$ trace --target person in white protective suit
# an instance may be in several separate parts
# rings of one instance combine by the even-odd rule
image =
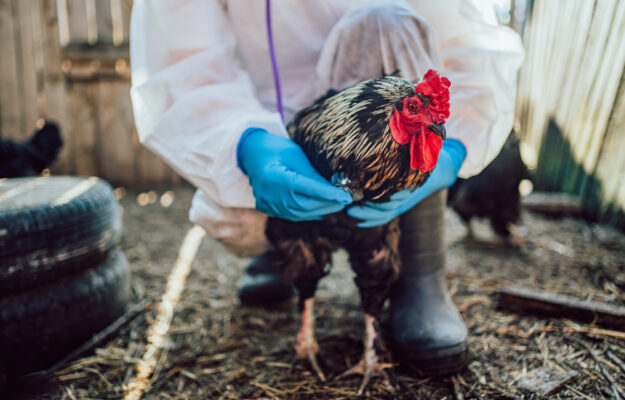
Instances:
[[[491,7],[476,0],[428,0],[382,1],[318,0],[302,1],[276,0],[270,5],[272,41],[267,39],[266,2],[258,0],[134,0],[130,32],[132,83],[131,95],[139,140],[198,188],[190,212],[191,221],[204,227],[208,233],[238,255],[255,256],[237,287],[243,304],[265,304],[290,298],[293,292],[277,272],[264,231],[267,215],[296,220],[312,219],[346,208],[349,215],[363,221],[360,226],[378,226],[401,214],[403,271],[391,294],[392,348],[407,362],[428,374],[451,374],[466,365],[467,331],[447,291],[444,274],[443,216],[446,190],[458,177],[467,178],[480,172],[498,154],[512,127],[517,76],[524,52],[517,33],[498,25]],[[397,70],[404,79],[418,80],[432,67],[451,80],[451,114],[446,124],[448,148],[444,147],[433,175],[423,187],[394,196],[389,203],[349,206],[353,198],[345,191],[333,186],[313,170],[300,148],[288,138],[278,104],[286,121],[329,89],[340,89]],[[273,60],[279,69],[279,86],[274,83]],[[245,165],[267,165],[247,172]],[[275,49],[274,60],[270,54],[271,43]]]

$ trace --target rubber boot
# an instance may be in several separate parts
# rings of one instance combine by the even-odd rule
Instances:
[[[467,329],[451,299],[445,280],[444,214],[447,190],[435,193],[400,217],[400,222],[402,235],[400,245],[403,267],[401,275],[391,290],[391,316],[392,344],[394,352],[401,363],[426,376],[435,376],[451,374],[465,368],[467,361]]]
[[[247,267],[245,274],[237,283],[238,296],[242,304],[249,306],[270,306],[291,299],[294,294],[294,290],[292,286],[285,282],[282,276],[272,259],[272,253],[267,253],[253,259]]]

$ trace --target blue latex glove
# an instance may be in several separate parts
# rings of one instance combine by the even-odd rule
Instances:
[[[271,134],[261,128],[249,128],[243,134],[237,146],[237,161],[239,166],[248,176],[256,198],[256,208],[270,216],[296,221],[321,219],[322,215],[338,212],[353,201],[351,196],[346,190],[335,187],[319,174],[310,163],[302,149],[292,140]]]
[[[424,199],[435,192],[452,186],[456,179],[460,168],[466,156],[466,148],[460,141],[452,139],[447,139],[443,143],[438,162],[431,175],[423,185],[415,190],[407,189],[397,193],[393,194],[388,202],[380,203],[366,202],[364,205],[352,206],[347,210],[347,214],[352,217],[363,221],[358,224],[358,227],[367,228],[386,224],[399,215],[407,211]]]

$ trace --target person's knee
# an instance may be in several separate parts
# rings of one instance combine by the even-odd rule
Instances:
[[[388,74],[399,73],[401,77],[412,81],[420,80],[428,69],[435,68],[440,64],[436,31],[424,18],[416,14],[405,2],[392,1],[368,1],[352,8],[339,20],[330,33],[322,51],[317,67],[320,77],[320,87],[338,89],[352,86],[358,82]]]
[[[345,15],[344,19],[350,22],[350,24],[365,25],[371,25],[382,30],[395,29],[404,25],[407,20],[414,20],[420,25],[427,25],[426,21],[405,4],[401,2],[377,0],[379,1],[369,1],[361,4],[353,8]]]
[[[345,36],[349,37],[356,33],[360,36],[372,38],[386,37],[391,38],[409,38],[422,51],[424,51],[433,61],[438,59],[437,54],[438,48],[437,35],[433,26],[423,17],[418,14],[405,3],[397,1],[370,1],[357,5],[346,13],[338,24],[338,28]],[[365,41],[368,39],[360,38]]]
[[[383,25],[390,26],[396,26],[400,20],[407,17],[418,17],[410,8],[400,2],[376,1],[361,4],[363,13],[372,16],[375,20]]]

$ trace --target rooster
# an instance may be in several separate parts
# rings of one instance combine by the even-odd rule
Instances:
[[[28,141],[24,142],[18,142],[0,138],[0,178],[9,178],[38,175],[46,168],[50,166],[56,159],[63,143],[57,125],[48,121],[40,130],[36,131]]]
[[[436,164],[445,136],[444,122],[449,115],[449,80],[430,69],[418,85],[393,75],[372,79],[341,91],[330,91],[311,106],[298,112],[288,127],[289,135],[303,150],[319,173],[334,184],[349,190],[357,204],[365,201],[384,202],[394,193],[410,188],[414,189],[423,184]],[[325,376],[317,361],[318,345],[314,336],[314,294],[319,280],[328,273],[331,253],[341,245],[348,251],[365,316],[364,355],[358,364],[341,375],[362,374],[363,379],[358,393],[362,393],[373,373],[388,377],[378,362],[377,350],[381,345],[377,321],[392,284],[399,275],[401,268],[399,249],[400,230],[397,218],[386,225],[370,228],[357,228],[358,221],[351,218],[344,211],[326,216],[320,221],[295,222],[278,218],[269,218],[265,231],[275,250],[275,258],[286,278],[297,288],[299,296],[299,309],[302,313],[302,325],[297,338],[296,359],[308,359],[318,378],[324,382]]]

